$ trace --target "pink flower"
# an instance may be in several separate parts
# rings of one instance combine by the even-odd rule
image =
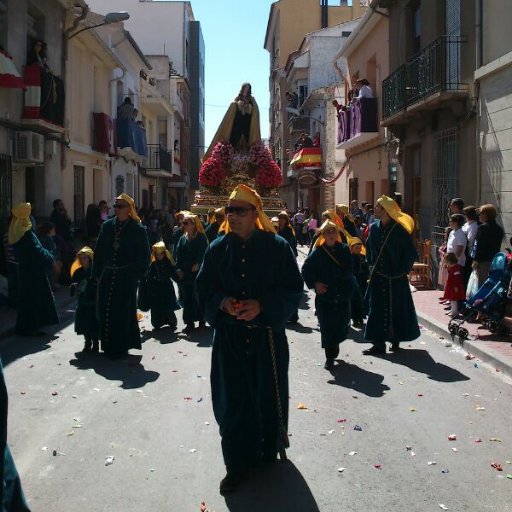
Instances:
[[[282,183],[282,173],[280,168],[274,160],[271,160],[270,163],[265,166],[260,168],[256,176],[256,183],[259,187],[264,188],[274,188],[279,187]]]
[[[212,158],[224,166],[229,166],[233,158],[234,153],[234,149],[232,145],[228,142],[224,141],[219,141],[215,146],[212,152],[211,158]]]
[[[272,158],[270,153],[268,149],[262,144],[258,144],[252,146],[249,153],[250,161],[257,166],[262,167],[268,166],[272,162]]]

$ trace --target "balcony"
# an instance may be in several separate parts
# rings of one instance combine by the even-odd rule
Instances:
[[[306,117],[301,117],[295,116],[291,114],[288,114],[288,125],[290,133],[291,134],[300,132],[301,133],[305,132],[309,132],[309,119]]]
[[[21,122],[24,126],[47,133],[64,133],[64,110],[65,112],[64,93],[65,89],[63,80],[36,63],[25,66],[23,79],[27,87],[25,92],[23,112]]]
[[[466,38],[453,36],[441,36],[422,50],[410,61],[399,68],[383,81],[382,125],[400,124],[406,122],[409,113],[417,111],[436,108],[444,102],[467,98],[468,84],[461,81],[461,45],[467,42]]]
[[[377,116],[378,104],[376,98],[360,98],[348,109],[340,112],[338,124],[338,140],[337,149],[342,149],[346,150],[365,143],[378,137],[379,133]]]
[[[131,119],[118,118],[116,121],[116,129],[118,153],[121,156],[129,160],[133,160],[140,163],[148,156],[148,150],[146,138],[146,132],[144,128]]]
[[[143,166],[145,173],[147,176],[171,179],[173,176],[173,168],[172,153],[159,144],[147,144],[148,152],[148,156],[144,165]]]
[[[318,177],[322,167],[322,149],[319,147],[307,147],[298,151],[294,154],[290,164],[290,169],[287,173],[287,177],[292,177],[297,179],[302,187],[306,187],[314,185],[318,181]]]

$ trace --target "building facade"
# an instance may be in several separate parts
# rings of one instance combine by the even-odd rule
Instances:
[[[389,11],[389,74],[382,82],[382,125],[388,128],[398,145],[396,152],[400,164],[398,180],[403,186],[404,207],[417,220],[419,237],[432,240],[436,246],[442,242],[444,228],[448,222],[448,206],[451,198],[461,196],[469,204],[476,202],[477,154],[475,141],[476,119],[474,78],[475,64],[475,9],[467,7],[467,2],[460,0],[446,0],[441,2],[398,0],[381,0],[373,4]]]
[[[270,109],[269,113],[270,131],[270,145],[274,157],[281,167],[283,172],[283,181],[282,193],[289,208],[293,209],[299,206],[300,197],[295,179],[287,177],[289,164],[293,156],[293,142],[290,138],[290,130],[288,126],[289,114],[286,110],[288,103],[286,93],[292,92],[290,85],[287,81],[285,68],[291,54],[296,52],[307,34],[330,27],[361,17],[366,9],[365,2],[354,2],[349,6],[347,2],[342,1],[336,6],[329,5],[326,0],[280,0],[273,3],[270,10],[265,38],[264,47],[270,54]],[[305,83],[298,83],[297,96],[297,106],[301,106],[309,95],[309,91]],[[302,121],[305,130],[307,125]],[[296,130],[300,130],[299,126],[295,126]]]
[[[127,28],[132,34],[145,55],[165,55],[171,64],[170,79],[177,81],[176,85],[180,101],[186,101],[182,112],[185,116],[182,123],[178,122],[176,127],[179,132],[177,149],[172,158],[178,163],[186,185],[186,191],[175,191],[170,197],[186,197],[185,202],[193,199],[198,177],[204,142],[204,62],[205,48],[200,23],[195,20],[190,1],[116,0],[89,0],[91,7],[102,14],[114,10],[127,10],[130,14],[130,19],[125,22]],[[181,188],[182,181],[170,181],[167,188]]]
[[[479,203],[489,203],[497,205],[501,222],[506,231],[506,241],[512,234],[512,32],[509,25],[510,4],[505,0],[496,0],[490,1],[476,0],[476,68],[474,77],[477,85],[478,102],[477,165],[478,172],[477,190]]]
[[[346,169],[336,183],[336,202],[347,204],[352,200],[365,201],[373,204],[380,195],[396,191],[397,187],[395,177],[403,174],[397,172],[398,161],[396,157],[396,147],[387,136],[387,130],[378,124],[382,107],[381,82],[389,73],[388,19],[383,11],[381,15],[370,9],[362,19],[359,25],[352,33],[335,58],[340,69],[346,64],[346,73],[342,78],[345,85],[345,97],[337,102],[342,105],[348,105],[348,91],[353,90],[357,80],[365,78],[369,81],[374,97],[357,100],[351,107],[339,111],[337,122],[337,149],[344,151],[347,164]],[[403,189],[403,182],[398,188]]]

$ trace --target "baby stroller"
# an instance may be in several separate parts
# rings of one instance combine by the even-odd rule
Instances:
[[[493,333],[499,333],[505,335],[510,334],[510,330],[501,323],[505,315],[505,309],[509,299],[507,295],[508,290],[511,279],[512,270],[508,252],[500,252],[492,259],[488,277],[481,287],[466,301],[464,313],[462,319],[453,319],[449,322],[448,328],[453,340],[457,335],[461,341],[469,338],[469,331],[462,326],[472,315],[479,313],[485,315],[486,319],[483,326]]]

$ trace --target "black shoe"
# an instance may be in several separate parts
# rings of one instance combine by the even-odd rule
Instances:
[[[93,340],[93,342],[91,352],[96,354],[99,353],[99,341],[97,340]]]
[[[374,345],[371,348],[363,350],[362,353],[364,355],[379,355],[387,353],[385,347],[382,347]]]
[[[240,478],[238,476],[228,473],[227,473],[225,477],[221,480],[220,484],[219,489],[220,494],[223,495],[234,492],[237,488],[240,482]]]
[[[400,346],[399,342],[394,342],[391,344],[390,351],[395,353],[400,351],[403,349]]]
[[[82,350],[82,353],[91,353],[92,351],[92,343],[90,340],[86,340],[84,346]]]
[[[325,369],[328,370],[332,369],[334,366],[334,360],[332,359],[326,359],[324,366]]]
[[[363,320],[353,320],[353,327],[357,327],[358,328],[363,327],[364,323],[363,324]]]
[[[200,321],[199,324],[199,328],[205,328],[206,324],[204,321]]]
[[[193,323],[189,324],[187,324],[185,328],[184,328],[182,332],[186,334],[188,334],[194,331],[195,327]]]
[[[170,324],[170,328],[171,332],[172,332],[176,331],[177,327],[177,324]]]

